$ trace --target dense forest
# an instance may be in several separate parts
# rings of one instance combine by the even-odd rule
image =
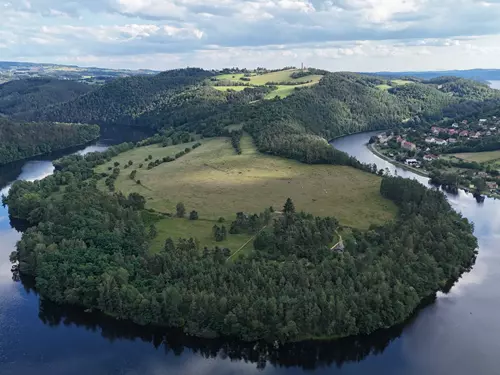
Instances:
[[[92,86],[86,84],[68,80],[61,80],[50,78],[36,78],[30,79],[16,80],[0,85],[0,114],[12,115],[29,111],[39,110],[48,106],[69,101],[89,92],[92,90]]]
[[[0,165],[35,156],[49,153],[71,147],[84,144],[96,139],[99,137],[99,127],[96,125],[88,125],[57,123],[27,123],[14,121],[0,117]]]
[[[155,217],[143,209],[145,201],[135,194],[126,197],[119,193],[104,193],[96,188],[96,181],[104,176],[93,174],[91,167],[104,161],[98,153],[87,157],[73,156],[60,162],[55,175],[36,182],[15,182],[6,201],[11,215],[29,221],[32,227],[25,232],[10,260],[19,262],[21,272],[34,276],[37,290],[50,300],[99,310],[119,319],[130,319],[138,323],[173,326],[193,335],[208,337],[227,335],[245,340],[292,341],[310,338],[336,337],[368,333],[391,326],[408,318],[422,299],[443,288],[471,265],[477,244],[472,234],[472,225],[451,209],[443,194],[426,188],[415,181],[385,176],[381,185],[381,194],[399,205],[400,218],[381,227],[373,227],[367,232],[354,231],[346,240],[345,252],[330,251],[334,233],[342,225],[334,218],[316,218],[306,213],[296,212],[292,201],[288,200],[281,211],[272,215],[269,209],[259,215],[246,216],[239,213],[230,227],[232,231],[253,231],[262,224],[268,225],[255,239],[255,251],[237,260],[227,261],[227,249],[199,249],[195,239],[168,239],[162,251],[151,255],[148,248],[154,234],[149,228]]]

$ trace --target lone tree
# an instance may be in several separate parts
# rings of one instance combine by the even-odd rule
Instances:
[[[175,250],[175,245],[173,240],[169,236],[165,242],[164,247],[164,251],[166,252],[170,252]]]
[[[195,210],[191,211],[189,216],[189,220],[198,220],[199,217],[197,211],[193,211]]]
[[[114,162],[114,166],[117,167],[121,164],[118,162]]]
[[[181,202],[179,202],[176,206],[176,216],[179,218],[181,218],[185,216],[186,210],[184,204]]]
[[[138,171],[134,170],[130,173],[129,178],[133,180],[134,180],[136,176],[137,172]]]
[[[295,212],[295,207],[292,200],[289,198],[288,198],[284,206],[284,213],[288,215],[293,215]]]

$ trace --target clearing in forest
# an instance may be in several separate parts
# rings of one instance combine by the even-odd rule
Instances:
[[[277,96],[283,98],[288,96],[293,93],[294,89],[297,87],[309,87],[318,83],[323,76],[321,75],[316,75],[312,74],[301,78],[292,78],[291,75],[296,72],[301,71],[298,69],[290,69],[281,71],[262,74],[257,74],[253,73],[248,77],[251,81],[242,81],[241,79],[245,74],[228,74],[216,76],[219,81],[228,81],[248,84],[250,86],[264,86],[270,82],[278,83],[285,82],[293,82],[297,83],[306,82],[308,83],[293,85],[277,85],[277,89],[265,96],[265,99],[271,99]],[[230,89],[237,91],[243,90],[246,86],[214,86],[215,89],[222,91],[226,91]]]
[[[399,86],[410,84],[412,83],[412,81],[397,79],[389,80],[392,84],[393,85],[386,84],[382,84],[375,86],[380,90],[384,90],[386,91],[394,87]]]
[[[344,225],[365,229],[372,224],[380,224],[394,217],[396,213],[396,206],[379,194],[381,178],[349,167],[328,165],[309,165],[282,158],[258,153],[250,136],[244,136],[241,141],[242,155],[237,155],[228,138],[214,138],[201,140],[202,145],[171,163],[164,163],[150,170],[144,160],[149,154],[155,159],[173,155],[192,144],[164,147],[152,145],[125,152],[108,163],[97,168],[97,172],[106,172],[116,160],[122,164],[132,160],[133,166],[122,170],[115,184],[117,190],[127,195],[134,191],[146,197],[146,207],[162,212],[174,214],[177,202],[183,202],[186,208],[186,216],[193,210],[197,211],[200,219],[196,222],[185,219],[165,219],[159,222],[156,247],[161,246],[169,234],[173,237],[197,237],[202,246],[215,245],[212,235],[212,226],[222,217],[228,230],[237,212],[258,213],[271,206],[280,211],[288,196],[294,201],[296,208],[320,216],[334,216]],[[250,236],[229,237],[233,251],[246,242]],[[128,176],[133,169],[137,170],[136,180],[141,180],[140,186]],[[230,247],[224,242],[218,246]],[[138,168],[140,162],[144,164],[142,168]]]

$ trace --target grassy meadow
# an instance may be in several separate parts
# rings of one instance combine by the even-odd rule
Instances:
[[[389,80],[392,82],[392,86],[387,84],[383,84],[375,86],[380,90],[387,91],[393,87],[398,86],[410,84],[412,83],[412,81],[397,79],[393,79],[395,80]]]
[[[152,249],[159,249],[167,237],[198,237],[201,247],[217,245],[211,236],[212,227],[220,217],[224,218],[228,229],[237,212],[258,213],[271,206],[279,211],[288,197],[292,198],[297,209],[306,211],[319,216],[335,216],[344,225],[365,229],[372,224],[380,224],[394,217],[397,210],[393,203],[381,197],[379,190],[381,181],[379,177],[349,167],[325,165],[307,165],[291,160],[259,153],[255,148],[250,136],[243,136],[241,143],[243,154],[237,156],[228,138],[214,138],[201,140],[202,146],[173,162],[162,164],[150,170],[146,169],[147,163],[143,160],[152,154],[154,159],[173,155],[191,144],[164,147],[153,145],[132,150],[118,156],[108,163],[97,168],[97,172],[105,172],[116,161],[123,165],[132,159],[134,166],[122,170],[115,184],[117,190],[127,195],[136,191],[147,198],[146,207],[165,213],[174,213],[177,202],[183,202],[187,211],[196,210],[201,220],[191,221],[184,219],[163,219],[156,225],[159,233]],[[229,236],[228,240],[218,245],[228,247],[235,251],[248,240],[249,236]],[[141,185],[130,179],[129,174],[134,169],[138,170],[136,179],[141,180]],[[143,168],[138,168],[140,163],[144,163]]]
[[[308,87],[316,84],[321,80],[322,76],[320,75],[309,75],[301,78],[295,79],[291,77],[294,72],[300,71],[297,69],[292,69],[264,74],[253,74],[247,82],[250,86],[264,86],[269,82],[302,82],[313,81],[308,83],[300,85],[278,85],[276,90],[266,95],[265,99],[271,99],[277,97],[284,98],[293,93],[295,87]],[[215,77],[220,81],[244,82],[239,79],[245,76],[242,74],[226,74],[217,76]],[[232,89],[236,91],[240,91],[244,89],[244,86],[214,86],[214,88],[220,91],[225,91]]]
[[[462,153],[454,154],[453,156],[459,159],[465,160],[467,161],[476,162],[480,163],[489,162],[500,160],[500,150],[495,150],[497,151],[491,151],[471,153]]]

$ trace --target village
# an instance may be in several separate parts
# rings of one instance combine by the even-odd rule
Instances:
[[[456,186],[483,194],[500,197],[500,118],[494,116],[473,121],[465,120],[449,124],[445,126],[435,124],[429,127],[403,128],[385,132],[373,137],[370,141],[372,150],[388,160],[401,164],[419,174],[431,177],[431,180],[440,181],[453,181]]]

